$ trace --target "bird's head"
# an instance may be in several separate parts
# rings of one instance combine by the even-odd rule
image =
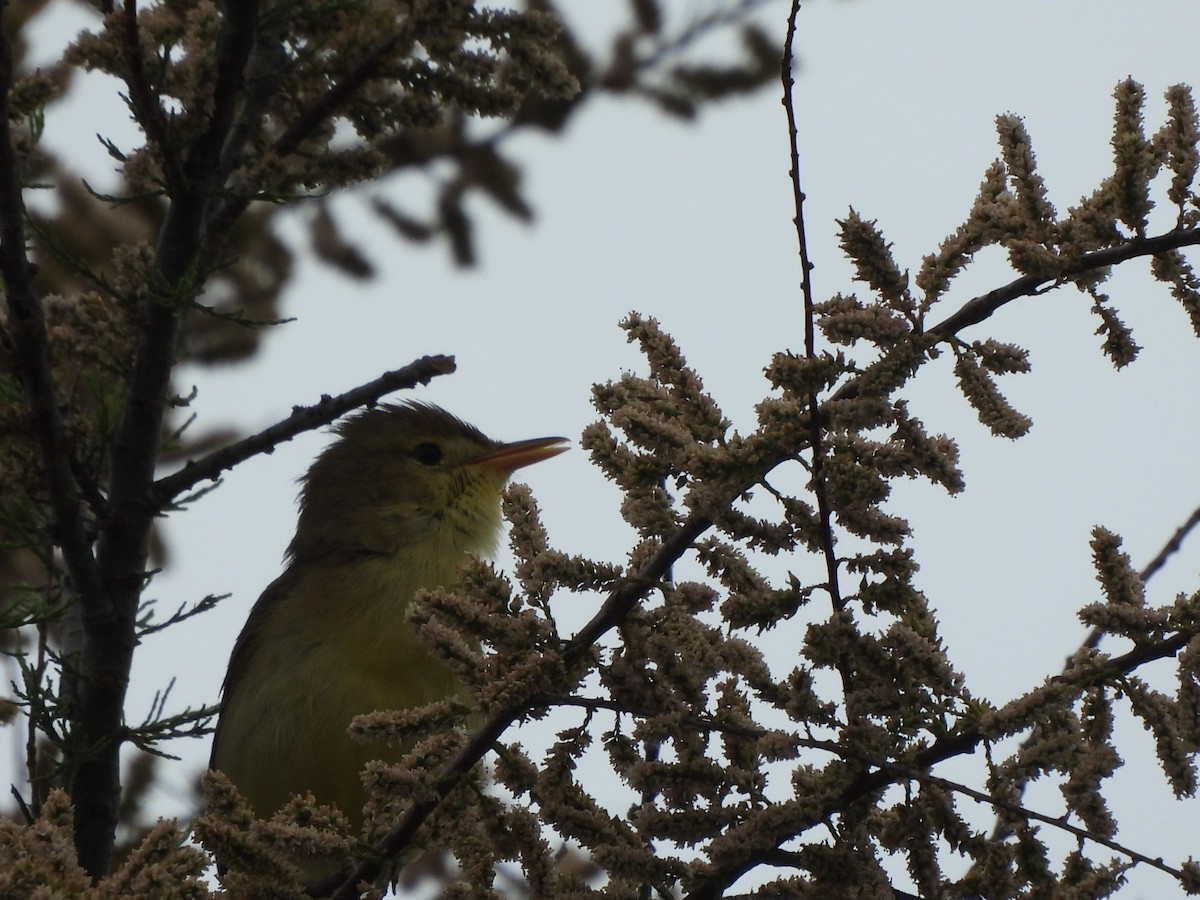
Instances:
[[[297,533],[288,551],[295,560],[331,554],[402,554],[435,547],[446,553],[485,552],[493,550],[500,528],[499,494],[513,471],[566,450],[564,438],[552,437],[508,443],[498,442],[437,406],[418,403],[376,406],[345,420],[337,426],[338,439],[319,456],[305,477]]]

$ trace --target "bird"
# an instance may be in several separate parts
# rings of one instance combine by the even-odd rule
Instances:
[[[452,585],[460,568],[474,555],[491,555],[501,532],[500,493],[513,471],[566,451],[566,438],[549,437],[506,443],[495,441],[436,405],[412,402],[373,406],[335,425],[337,438],[318,457],[303,478],[296,531],[287,549],[285,570],[260,595],[234,645],[223,685],[209,768],[223,772],[262,818],[271,815],[296,795],[311,792],[320,803],[333,804],[360,830],[366,793],[358,774],[370,759],[397,760],[405,749],[356,741],[346,732],[352,717],[378,710],[410,708],[453,696],[463,689],[449,669],[433,657],[405,621],[405,610],[416,591]]]

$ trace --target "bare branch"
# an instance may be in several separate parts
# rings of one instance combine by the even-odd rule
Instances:
[[[400,369],[388,372],[370,382],[334,397],[323,396],[319,402],[310,406],[295,408],[292,415],[260,432],[194,461],[190,460],[178,471],[158,480],[150,490],[151,502],[158,510],[166,507],[178,496],[206,479],[216,479],[222,473],[258,454],[271,452],[276,446],[303,433],[328,424],[353,409],[376,402],[383,395],[396,390],[412,388],[419,384],[427,384],[434,377],[455,372],[454,358],[450,356],[426,356]]]
[[[800,5],[799,0],[793,0],[781,64],[781,77],[783,88],[783,105],[786,113],[790,147],[791,177],[795,212],[794,224],[797,236],[802,269],[801,282],[805,316],[805,353],[808,360],[816,357],[816,314],[811,278],[813,266],[810,260],[803,216],[804,193],[800,182],[798,131],[793,93],[794,81],[793,75],[795,34]],[[827,587],[834,609],[839,611],[846,606],[839,587],[839,570],[833,530],[833,515],[824,478],[824,452],[819,400],[813,392],[808,398],[812,467],[811,487],[817,502],[821,525],[821,545],[826,568]]]
[[[1180,550],[1185,539],[1200,523],[1200,507],[1198,507],[1180,527],[1176,530],[1172,536],[1141,572],[1140,576],[1143,582],[1147,581],[1155,575],[1165,564],[1169,557]]]

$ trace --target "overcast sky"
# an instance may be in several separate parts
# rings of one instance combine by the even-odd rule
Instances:
[[[258,430],[324,393],[337,393],[429,352],[455,354],[459,372],[417,392],[502,439],[578,434],[593,419],[589,386],[643,366],[616,323],[631,309],[661,319],[737,427],[748,431],[767,385],[760,372],[775,350],[803,348],[784,113],[775,88],[710,110],[695,124],[674,121],[638,102],[605,98],[589,104],[561,140],[521,135],[507,150],[522,165],[537,220],[522,227],[475,201],[480,267],[456,271],[441,249],[398,244],[362,209],[367,191],[339,201],[335,208],[380,266],[377,280],[359,284],[302,259],[282,310],[297,321],[271,333],[253,364],[214,371],[185,367],[179,386],[197,385],[200,425]],[[1114,278],[1108,290],[1145,350],[1137,363],[1118,375],[1102,357],[1085,296],[1067,290],[1011,305],[965,337],[1009,339],[1032,350],[1033,373],[1004,380],[1006,395],[1035,422],[1031,435],[1015,443],[989,437],[954,388],[948,364],[928,366],[907,394],[929,429],[959,438],[968,491],[953,500],[926,484],[898,485],[895,505],[912,519],[921,586],[935,607],[950,654],[975,692],[1001,704],[1054,672],[1085,635],[1074,610],[1098,597],[1089,559],[1089,530],[1097,523],[1123,534],[1136,565],[1146,563],[1200,501],[1196,472],[1197,406],[1188,395],[1200,376],[1200,349],[1183,312],[1140,260]],[[1147,86],[1149,131],[1162,123],[1161,95],[1169,85],[1199,80],[1200,5],[1182,0],[955,2],[951,0],[810,0],[800,15],[797,95],[806,211],[818,298],[856,289],[836,245],[835,220],[851,208],[878,221],[903,266],[912,268],[961,222],[996,151],[993,118],[1006,111],[1024,116],[1053,202],[1064,211],[1110,172],[1111,89],[1129,75]],[[128,715],[138,721],[172,672],[177,705],[214,701],[233,640],[260,589],[276,576],[294,524],[296,481],[328,437],[314,433],[243,466],[192,510],[169,521],[170,566],[151,588],[167,610],[214,592],[233,594],[214,614],[148,641],[138,661]],[[578,450],[526,471],[556,542],[568,551],[620,561],[631,543],[612,489]],[[1175,803],[1154,766],[1151,740],[1127,721],[1114,803],[1125,843],[1174,863],[1194,850],[1196,806]],[[120,129],[124,119],[108,84],[99,79],[47,122],[45,141],[76,159],[89,178],[103,178],[111,162],[90,136]],[[945,312],[1012,277],[999,255],[985,254],[944,302]],[[1151,584],[1152,603],[1194,588],[1200,565],[1199,537]],[[603,37],[602,3],[574,0],[562,4],[596,41]],[[180,795],[207,758],[208,744],[195,742],[172,771]],[[1122,897],[1179,895],[1166,876],[1140,872]],[[379,188],[405,201],[430,193],[422,177]],[[765,11],[782,44],[786,3]],[[594,598],[563,601],[582,621],[595,607]],[[709,5],[667,0],[677,16]],[[294,221],[287,232],[302,253],[302,229]],[[783,654],[799,634],[774,635]],[[1056,794],[1035,794],[1057,813]]]

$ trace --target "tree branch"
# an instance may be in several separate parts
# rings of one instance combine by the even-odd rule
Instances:
[[[230,135],[234,132],[238,108],[245,100],[247,66],[254,50],[258,33],[259,0],[226,0],[222,6],[222,26],[217,40],[215,65],[216,77],[212,99],[212,109],[206,130],[189,149],[186,162],[187,174],[193,190],[199,189],[207,202],[219,187],[218,181],[223,174],[222,160]]]
[[[290,440],[300,434],[328,424],[344,414],[361,406],[374,403],[383,395],[396,390],[412,388],[419,384],[428,384],[433,377],[453,373],[456,367],[453,356],[426,356],[400,369],[385,373],[375,380],[334,397],[324,395],[318,403],[305,407],[295,407],[291,416],[255,434],[213,452],[198,460],[189,460],[180,470],[158,480],[150,489],[150,503],[160,511],[182,493],[204,480],[213,480],[242,462],[261,453],[269,453],[279,444]]]
[[[221,149],[232,118],[259,12],[256,0],[226,0],[217,41],[218,72],[209,127],[185,155],[182,166],[186,182],[175,189],[157,244],[154,277],[141,302],[138,336],[125,403],[112,438],[109,492],[110,512],[101,530],[98,553],[104,603],[84,595],[82,607],[85,639],[79,684],[80,709],[73,733],[76,745],[87,752],[73,773],[71,792],[75,807],[75,839],[80,863],[94,878],[105,874],[110,867],[120,793],[119,751],[122,737],[123,708],[136,639],[136,612],[144,582],[150,530],[157,511],[147,500],[160,450],[165,404],[170,387],[182,312],[201,281],[196,263],[206,242],[206,212],[216,189]]]
[[[377,44],[345,78],[335,84],[296,118],[275,141],[269,152],[272,157],[283,158],[290,154],[358,90],[377,73],[380,64],[408,36],[406,31],[402,31]],[[212,212],[210,227],[217,232],[225,231],[241,215],[254,198],[243,190],[234,192]]]
[[[4,283],[15,370],[22,383],[30,411],[32,431],[39,447],[52,510],[54,537],[61,550],[76,590],[100,602],[102,591],[87,532],[78,483],[75,479],[49,358],[48,338],[43,308],[33,284],[33,272],[25,251],[25,211],[19,174],[25,166],[15,153],[8,100],[14,77],[12,51],[6,32],[0,28],[0,275]],[[0,10],[8,4],[2,0]]]
[[[50,364],[48,338],[44,310],[33,284],[33,275],[25,250],[25,212],[20,174],[29,163],[16,155],[10,124],[9,96],[14,79],[12,51],[6,31],[0,26],[0,274],[3,278],[9,316],[14,368],[21,381],[29,408],[31,430],[38,447],[50,500],[53,540],[61,549],[77,601],[84,610],[112,610],[111,599],[93,554],[85,512],[80,499],[80,488],[74,477],[71,456]],[[105,792],[103,799],[77,807],[77,820],[94,814],[110,836],[102,849],[105,867],[116,821],[117,799],[115,789]],[[87,736],[73,745],[76,752],[90,754],[100,741]],[[115,787],[115,781],[100,786],[102,790]],[[0,12],[8,4],[0,2]],[[63,692],[70,693],[71,684]]]
[[[1183,540],[1200,522],[1200,508],[1197,508],[1185,523],[1179,527],[1150,563],[1139,574],[1143,583],[1147,581],[1164,565],[1167,558],[1180,549]],[[1076,652],[1096,649],[1106,632],[1101,627],[1092,627]],[[992,839],[998,839],[1004,835],[1006,831],[1003,821],[999,819],[993,824]],[[1021,779],[1012,786],[1017,796],[1023,796],[1028,779]],[[1031,744],[1031,739],[1025,739],[1017,753],[1025,752]],[[1063,674],[1070,670],[1075,653],[1067,661]]]
[[[800,181],[798,133],[793,92],[794,78],[792,73],[796,27],[801,0],[793,0],[789,17],[784,49],[781,61],[782,103],[786,113],[790,152],[790,179],[792,184],[795,215],[793,222],[797,236],[802,269],[802,290],[805,318],[805,355],[810,360],[816,358],[816,311],[811,279],[813,267],[809,257],[803,214],[803,205],[806,198]],[[820,541],[826,569],[827,588],[834,610],[840,612],[846,605],[840,593],[838,564],[833,527],[833,515],[824,478],[824,461],[820,406],[817,395],[814,391],[808,396],[810,438],[812,457],[810,485],[817,503],[821,527]],[[850,685],[846,684],[848,694]]]
[[[1200,507],[1198,507],[1163,546],[1156,555],[1143,569],[1139,574],[1140,579],[1144,583],[1154,576],[1165,564],[1168,558],[1179,550],[1188,534],[1200,524]],[[1093,627],[1082,643],[1080,649],[1093,649],[1097,647],[1105,633],[1101,627]]]
[[[867,764],[896,775],[894,782],[915,781],[940,787],[952,792],[964,795],[976,801],[1030,820],[1038,821],[1068,833],[1080,839],[1100,844],[1136,862],[1149,865],[1177,878],[1182,878],[1182,872],[1163,863],[1161,858],[1151,858],[1131,848],[1084,828],[1072,825],[1062,816],[1053,817],[1033,810],[1025,806],[972,788],[964,784],[933,775],[921,768],[896,762],[876,759],[831,741],[807,738],[798,740],[802,746],[827,752],[843,759]]]
[[[254,45],[248,58],[244,79],[244,99],[230,128],[221,152],[219,171],[222,178],[228,178],[243,162],[246,144],[261,126],[261,121],[278,89],[280,76],[288,67],[289,59],[283,45],[282,31],[278,24],[267,25],[260,21],[255,31]]]
[[[370,883],[379,875],[387,861],[398,857],[411,843],[419,828],[458,784],[463,776],[488,753],[504,732],[527,713],[530,706],[528,699],[523,704],[494,712],[455,758],[430,780],[430,792],[421,795],[375,848],[376,852],[361,862],[333,895],[333,900],[348,900],[359,896],[358,885],[363,882]],[[611,592],[600,610],[565,644],[561,653],[543,658],[545,666],[578,682],[581,668],[590,657],[595,643],[622,620],[662,579],[713,523],[707,517],[693,513],[683,524],[633,576],[622,580]],[[564,685],[568,694],[576,685]]]
[[[1150,256],[1188,246],[1200,245],[1200,228],[1177,229],[1152,237],[1131,239],[1119,245],[1083,254],[1061,272],[1053,276],[1025,275],[1001,287],[967,301],[958,311],[926,331],[939,337],[948,337],[969,326],[983,322],[1003,306],[1016,299],[1041,293],[1047,289],[1059,286],[1076,276],[1118,264],[1137,257]]]
[[[1078,259],[1054,275],[1024,275],[1000,287],[971,299],[945,319],[926,330],[923,334],[943,340],[949,339],[965,328],[984,322],[1005,305],[1020,298],[1037,295],[1064,284],[1074,277],[1116,265],[1138,257],[1151,256],[1184,247],[1200,245],[1200,228],[1186,228],[1173,230],[1153,237],[1132,239],[1117,246],[1081,254]],[[842,385],[830,398],[835,401],[850,400],[859,394],[859,378],[853,378]]]
[[[187,181],[175,148],[169,140],[169,131],[165,115],[157,97],[149,85],[142,62],[141,44],[138,20],[137,0],[124,0],[122,14],[124,30],[121,46],[128,72],[129,102],[135,118],[151,144],[157,149],[167,185],[168,196],[185,190]]]
[[[819,804],[818,808],[801,819],[786,819],[786,832],[777,835],[774,850],[803,831],[816,826],[855,803],[877,794],[893,784],[912,776],[907,773],[927,771],[940,762],[973,752],[985,739],[982,727],[974,725],[958,733],[937,740],[929,746],[915,753],[909,765],[866,759],[876,770],[863,772],[841,792]],[[1048,686],[1064,684],[1078,690],[1127,674],[1147,663],[1174,656],[1200,633],[1200,622],[1194,628],[1179,632],[1158,642],[1139,647],[1121,656],[1089,661],[1047,681]],[[718,900],[727,887],[763,860],[757,855],[749,855],[737,864],[713,870],[697,882],[685,896],[690,900]],[[842,756],[855,752],[851,749],[832,744],[823,748]],[[1024,697],[1010,702],[1004,709],[1016,709],[1026,701]],[[739,829],[732,829],[723,838],[735,841]],[[1004,713],[1002,709],[993,715],[1001,718]]]
[[[1143,583],[1153,577],[1165,564],[1169,557],[1180,550],[1185,539],[1200,523],[1200,507],[1197,507],[1192,513],[1185,523],[1178,528],[1159,552],[1145,567],[1139,575]]]
[[[528,708],[571,707],[593,712],[600,710],[646,718],[662,714],[667,710],[632,706],[626,703],[598,697],[581,697],[569,695],[536,694],[529,701]],[[771,733],[768,729],[758,726],[719,721],[708,715],[685,714],[679,717],[680,723],[700,731],[709,731],[754,739],[763,737]],[[800,744],[807,746],[804,740],[800,740]]]

